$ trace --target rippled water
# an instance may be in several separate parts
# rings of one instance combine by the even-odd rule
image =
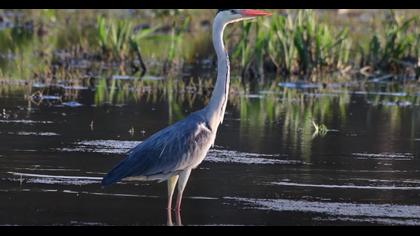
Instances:
[[[229,104],[224,122],[220,128],[215,146],[201,165],[193,171],[186,189],[181,218],[184,225],[367,225],[374,224],[397,225],[420,225],[420,106],[412,102],[407,106],[400,102],[390,106],[384,105],[383,97],[372,100],[369,96],[375,92],[323,93],[299,91],[302,95],[312,98],[309,102],[299,95],[286,100],[283,94],[263,92],[246,97],[247,101],[239,106]],[[69,106],[28,107],[28,102],[22,95],[0,97],[0,171],[0,225],[166,225],[166,183],[124,181],[107,188],[100,187],[101,177],[123,157],[124,153],[158,130],[204,105],[203,98],[192,103],[178,102],[179,109],[174,109],[174,103],[165,99],[132,101],[122,105],[96,105],[73,103]],[[324,123],[330,131],[323,135],[314,134],[311,119]],[[404,96],[400,93],[388,94],[378,91],[378,96]]]

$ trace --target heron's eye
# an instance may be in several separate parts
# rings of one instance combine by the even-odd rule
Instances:
[[[236,14],[236,11],[234,10],[229,11],[233,14]]]

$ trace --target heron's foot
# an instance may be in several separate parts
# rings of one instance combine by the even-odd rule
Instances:
[[[171,209],[169,208],[167,208],[167,226],[173,226],[172,218]]]
[[[180,209],[176,211],[176,225],[179,226],[183,226],[182,222],[181,221],[181,216]]]

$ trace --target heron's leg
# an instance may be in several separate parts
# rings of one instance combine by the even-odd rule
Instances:
[[[181,207],[182,195],[190,175],[191,171],[191,169],[186,169],[188,170],[185,170],[179,174],[178,189],[177,199],[176,204],[175,210],[178,211],[180,211]]]
[[[171,209],[172,203],[172,198],[175,188],[178,179],[178,175],[174,175],[176,176],[171,176],[168,180],[168,201],[167,208],[170,212]]]
[[[176,211],[175,213],[176,217],[176,225],[178,226],[182,226],[181,218],[181,214],[180,211]]]

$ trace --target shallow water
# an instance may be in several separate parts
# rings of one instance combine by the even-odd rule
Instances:
[[[219,130],[215,145],[205,160],[192,174],[186,189],[181,216],[183,225],[384,225],[420,225],[420,106],[412,102],[409,106],[385,106],[382,101],[390,96],[402,97],[402,93],[386,94],[380,91],[351,91],[322,93],[296,90],[297,96],[286,98],[285,94],[262,92],[245,97],[240,105],[229,104],[224,122]],[[166,183],[139,182],[122,182],[106,188],[100,186],[101,177],[123,157],[124,153],[155,132],[204,105],[204,99],[198,98],[193,102],[177,102],[178,109],[174,109],[174,102],[167,99],[128,101],[121,105],[94,105],[81,102],[74,106],[30,106],[20,93],[0,97],[0,181],[0,225],[166,225]],[[311,119],[324,123],[330,131],[323,135],[314,134]],[[381,96],[372,101],[371,94]]]

